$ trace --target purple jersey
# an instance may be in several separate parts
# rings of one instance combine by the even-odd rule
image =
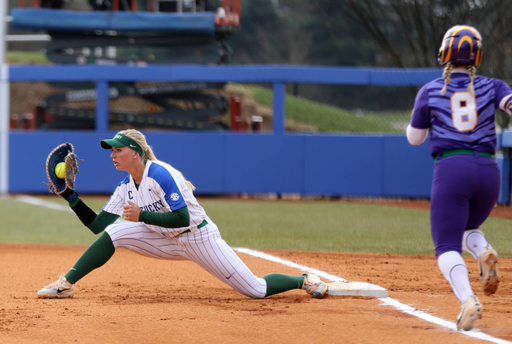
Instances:
[[[475,96],[471,95],[468,90],[470,80],[467,73],[453,72],[451,76],[451,81],[444,96],[440,92],[444,85],[444,78],[439,78],[427,84],[421,88],[417,95],[411,121],[411,127],[419,129],[431,128],[430,137],[430,153],[434,158],[443,151],[455,149],[467,149],[494,153],[496,145],[495,120],[494,116],[496,109],[505,110],[512,98],[512,89],[503,81],[476,75],[474,82]]]

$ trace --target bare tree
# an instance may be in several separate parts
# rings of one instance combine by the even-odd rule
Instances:
[[[488,75],[507,79],[512,77],[510,50],[512,28],[510,24],[512,18],[512,14],[509,10],[512,4],[512,0],[499,1],[491,0],[319,0],[324,11],[337,12],[352,21],[372,37],[376,45],[384,52],[387,58],[382,65],[393,65],[397,67],[431,67],[436,66],[436,60],[443,35],[451,27],[458,24],[465,24],[474,26],[480,31],[483,37],[484,57],[483,71]]]

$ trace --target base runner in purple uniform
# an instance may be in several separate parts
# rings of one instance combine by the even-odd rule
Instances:
[[[425,141],[430,129],[430,153],[435,160],[430,212],[431,232],[435,247],[438,266],[462,305],[457,321],[457,329],[471,330],[476,320],[482,317],[483,307],[471,287],[467,268],[461,254],[462,250],[469,252],[477,261],[482,292],[486,295],[494,295],[500,282],[497,254],[479,228],[488,217],[497,201],[500,188],[500,172],[494,158],[496,143],[494,110],[500,109],[511,115],[512,90],[504,81],[475,75],[482,58],[482,42],[480,33],[474,27],[459,25],[448,30],[443,38],[438,61],[439,65],[444,67],[443,78],[436,79],[422,87],[417,95],[411,121],[407,129],[407,139],[413,145],[418,145]]]
[[[95,234],[103,233],[83,254],[72,268],[55,282],[41,289],[37,294],[40,298],[60,298],[73,297],[75,293],[74,284],[95,269],[105,264],[113,255],[117,248],[124,247],[144,256],[172,260],[189,260],[193,261],[224,283],[242,294],[252,298],[261,298],[294,289],[304,289],[315,298],[322,298],[327,290],[327,285],[316,276],[311,274],[296,276],[280,274],[271,274],[257,278],[222,238],[217,227],[197,201],[193,194],[194,186],[177,170],[168,164],[157,160],[144,135],[136,130],[131,129],[118,132],[113,139],[105,139],[100,142],[103,149],[112,149],[111,157],[117,170],[129,172],[128,176],[121,181],[101,212],[97,214],[86,205],[73,190],[68,190],[62,195],[82,222]],[[122,214],[127,223],[114,223]]]

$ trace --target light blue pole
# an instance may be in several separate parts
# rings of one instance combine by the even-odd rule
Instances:
[[[104,80],[101,80],[96,83],[97,100],[96,103],[96,114],[95,119],[96,131],[101,132],[108,131],[108,109],[109,101],[108,86],[108,82]]]
[[[273,84],[273,130],[275,135],[281,135],[285,134],[285,84],[282,82],[277,82]]]

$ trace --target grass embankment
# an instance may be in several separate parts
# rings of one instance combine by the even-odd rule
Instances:
[[[392,112],[357,112],[345,110],[337,107],[309,100],[291,95],[286,95],[285,102],[285,112],[286,118],[315,126],[318,132],[337,132],[360,133],[404,133],[403,127],[410,121],[410,111]],[[262,87],[254,85],[244,86],[249,91],[244,94],[253,98],[256,102],[265,106],[271,107],[273,103],[273,94],[272,90]]]
[[[8,51],[6,55],[6,62],[10,64],[48,64],[50,63],[45,54],[40,52],[22,51]]]

